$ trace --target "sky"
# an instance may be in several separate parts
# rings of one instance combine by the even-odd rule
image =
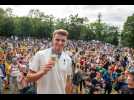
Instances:
[[[46,13],[44,14],[52,15],[57,18],[61,18],[68,17],[70,14],[75,15],[78,13],[80,17],[86,17],[88,18],[90,22],[95,22],[93,21],[97,20],[98,13],[101,13],[102,17],[102,22],[106,22],[105,23],[117,26],[121,29],[122,29],[124,23],[127,19],[127,17],[132,15],[134,12],[134,5],[0,5],[0,8],[6,9],[7,8],[12,8],[13,10],[13,14],[17,15],[18,16],[27,16],[30,9],[39,9],[40,11]]]

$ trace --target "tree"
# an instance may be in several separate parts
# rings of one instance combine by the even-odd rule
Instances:
[[[15,15],[13,13],[13,9],[11,8],[7,8],[6,11],[8,17],[14,17]]]
[[[6,15],[6,13],[1,7],[0,9],[0,35],[4,35],[6,34],[1,31],[3,31],[2,27],[4,23],[4,19]]]
[[[13,18],[10,18],[8,17],[3,19],[3,24],[1,26],[2,30],[0,31],[7,36],[10,36],[15,33],[14,32],[15,25],[14,27],[14,22]]]
[[[128,17],[126,23],[125,21],[123,28],[124,26],[121,36],[121,42],[123,46],[134,47],[133,42],[134,44],[134,13],[133,15]]]
[[[83,32],[85,28],[84,27],[84,21],[88,19],[85,18],[85,19],[78,16],[78,14],[74,15],[75,16],[71,15],[70,15],[68,20],[68,24],[70,24],[66,26],[68,26],[68,30],[70,34],[69,38],[74,39],[82,39],[81,36],[81,34],[85,34]]]
[[[14,30],[15,26],[14,28],[14,21],[13,17],[12,10],[11,8],[7,8],[6,10],[0,9],[0,33],[1,35],[10,36],[13,34]]]
[[[101,18],[101,14],[98,15],[98,20],[94,22],[90,23],[89,24],[89,19],[86,17],[81,17],[77,14],[68,16],[69,17],[55,19],[53,15],[45,15],[45,13],[37,9],[31,9],[28,14],[28,16],[20,17],[13,15],[13,10],[10,8],[6,8],[8,9],[4,10],[0,8],[0,35],[8,36],[15,35],[22,37],[33,36],[31,37],[45,38],[49,38],[53,35],[50,34],[56,29],[62,28],[68,30],[69,34],[70,32],[69,38],[72,39],[79,40],[77,39],[86,40],[98,40],[110,43],[117,45],[118,43],[118,28],[114,26],[107,25],[106,23],[102,23]],[[128,29],[132,31],[134,28],[132,27],[127,27],[129,28],[125,28],[125,30],[124,32],[128,34],[123,34],[123,37],[127,37],[130,31],[127,31]],[[130,41],[124,43],[129,43],[133,41],[128,40]],[[128,41],[126,38],[124,40]],[[132,26],[132,22],[131,25],[129,26]],[[126,27],[128,26],[124,26]]]
[[[90,24],[90,29],[93,34],[94,34],[94,39],[97,40],[110,43],[117,45],[118,45],[118,35],[119,31],[118,27],[108,25],[105,23],[94,22]]]

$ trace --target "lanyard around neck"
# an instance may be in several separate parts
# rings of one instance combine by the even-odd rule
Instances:
[[[54,52],[52,48],[51,49],[51,54],[53,54],[57,55],[58,59],[60,59],[62,53],[58,53],[58,54]]]

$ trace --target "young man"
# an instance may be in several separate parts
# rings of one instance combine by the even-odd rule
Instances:
[[[18,90],[18,86],[17,77],[18,76],[20,72],[19,67],[17,63],[17,58],[15,57],[11,59],[13,60],[12,61],[10,71],[10,75],[9,84],[10,90],[10,94],[14,94],[15,93],[16,94]]]
[[[4,87],[3,86],[4,82],[6,82],[6,77],[5,64],[5,59],[4,52],[1,48],[0,51],[0,94],[4,93],[3,92]],[[4,80],[4,81],[3,82],[3,80]]]
[[[82,81],[82,70],[80,69],[80,65],[78,63],[75,69],[75,71],[73,75],[73,81],[72,79],[73,87],[73,93],[76,94],[78,93],[78,89],[80,85],[80,84]]]
[[[112,72],[111,68],[108,68],[108,72],[107,70],[103,75],[103,78],[105,82],[105,93],[104,94],[108,93],[109,95],[112,91]]]
[[[133,67],[129,67],[128,70],[127,81],[127,85],[128,83],[127,88],[126,86],[123,90],[122,88],[122,94],[134,94],[134,67],[132,66]]]
[[[52,44],[52,47],[45,50],[40,51],[36,53],[29,64],[29,68],[30,70],[27,76],[27,81],[37,81],[37,94],[65,94],[66,92],[66,85],[69,83],[66,83],[66,80],[68,75],[71,76],[72,74],[72,63],[71,59],[63,50],[65,45],[67,41],[68,33],[66,30],[60,29],[53,32]],[[52,58],[53,55],[58,56]]]

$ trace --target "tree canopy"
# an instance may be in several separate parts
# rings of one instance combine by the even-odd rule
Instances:
[[[119,36],[121,36],[121,41],[122,45],[127,46],[134,47],[133,44],[134,36],[133,31],[134,33],[134,15],[128,17],[127,21],[125,22],[124,27],[120,35],[119,29],[117,26],[109,25],[102,21],[101,20],[101,16],[100,12],[98,15],[98,19],[95,20],[97,21],[92,22],[86,17],[81,17],[77,14],[75,15],[71,15],[67,17],[63,18],[56,18],[52,15],[48,15],[38,9],[31,9],[27,15],[28,16],[19,17],[13,14],[13,10],[10,8],[5,9],[7,10],[3,10],[1,7],[0,9],[0,36],[12,36],[12,35],[20,37],[30,37],[45,38],[49,38],[51,37],[51,33],[56,29],[63,28],[67,30],[70,33],[69,38],[69,39],[80,40],[99,40],[105,42],[112,43],[110,44],[118,45]]]

